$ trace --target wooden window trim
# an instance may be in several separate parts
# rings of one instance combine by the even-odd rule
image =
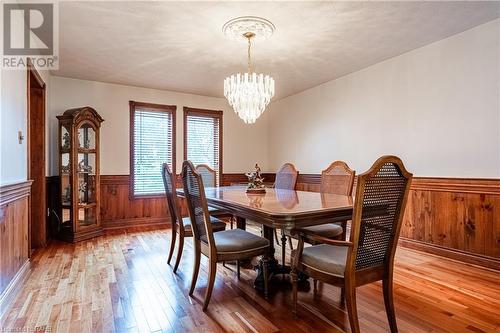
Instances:
[[[134,180],[134,159],[135,155],[134,153],[135,113],[136,108],[146,109],[153,112],[163,112],[172,114],[172,171],[175,175],[176,167],[176,114],[177,106],[173,105],[168,105],[149,103],[133,101],[129,101],[130,113],[130,140],[129,144],[130,158],[129,181],[130,179],[129,192],[129,197],[131,200],[155,198],[163,198],[164,194],[144,195],[135,195]]]
[[[183,107],[183,140],[184,160],[187,160],[187,118],[189,115],[194,116],[199,116],[217,118],[219,121],[219,144],[218,142],[219,150],[219,169],[218,171],[219,183],[221,182],[223,171],[223,110],[213,110],[196,108],[188,107]]]

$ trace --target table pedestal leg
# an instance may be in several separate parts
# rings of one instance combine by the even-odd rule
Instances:
[[[286,248],[286,246],[287,238],[283,229],[281,231],[281,241],[282,259],[282,265],[285,266]]]
[[[263,237],[269,240],[270,245],[267,253],[268,259],[267,263],[268,267],[269,279],[276,275],[281,274],[289,274],[292,269],[288,266],[284,265],[280,265],[278,261],[274,256],[275,252],[274,243],[274,229],[267,226],[263,226]],[[260,260],[259,264],[257,267],[258,274],[254,282],[254,287],[259,290],[263,290],[264,286],[263,265],[265,264],[265,260]]]

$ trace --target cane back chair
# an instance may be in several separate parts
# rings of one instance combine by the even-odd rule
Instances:
[[[284,163],[277,172],[274,185],[274,188],[278,189],[289,190],[295,190],[297,180],[298,176],[298,171],[295,166],[291,163]],[[278,238],[277,230],[274,228],[274,233],[275,239],[277,244],[281,246],[282,256],[282,264],[285,265],[286,242],[288,238],[290,250],[294,250],[290,236],[285,234],[284,230],[281,230],[281,245],[280,244]]]
[[[183,250],[184,242],[184,237],[192,237],[193,235],[190,218],[181,216],[178,198],[176,192],[176,186],[175,175],[170,170],[168,164],[164,163],[162,169],[162,176],[164,184],[169,211],[172,223],[172,229],[170,249],[167,261],[169,265],[172,258],[175,246],[177,234],[179,235],[179,241],[175,265],[173,270],[176,274],[179,265]],[[225,229],[226,225],[224,222],[212,217],[210,221],[214,231],[220,231]]]
[[[203,183],[201,176],[190,161],[184,161],[182,171],[182,179],[188,210],[192,223],[194,252],[195,254],[194,267],[191,285],[189,295],[192,296],[195,288],[199,270],[201,254],[205,255],[209,261],[209,274],[203,309],[205,312],[209,304],[215,280],[217,265],[218,262],[230,261],[237,261],[245,259],[250,259],[256,256],[263,255],[264,286],[266,299],[268,292],[268,275],[267,266],[269,246],[269,240],[240,229],[234,229],[226,230],[214,233],[212,224],[210,221],[208,209]]]
[[[217,187],[217,176],[216,171],[209,166],[205,164],[200,164],[196,166],[196,170],[201,176],[205,187]],[[234,219],[233,214],[226,211],[222,210],[209,206],[208,208],[210,215],[216,217],[220,219],[229,220],[231,229],[233,228]]]
[[[334,240],[313,234],[305,230],[297,230],[299,237],[299,244],[293,259],[292,271],[293,295],[293,312],[297,316],[297,272],[303,272],[315,279],[344,288],[346,305],[351,329],[354,333],[360,332],[356,304],[356,287],[377,281],[382,280],[385,307],[391,332],[397,332],[397,326],[394,308],[393,295],[393,267],[395,254],[412,176],[405,168],[401,160],[394,156],[383,156],[377,160],[369,170],[358,177],[358,181],[355,200],[350,237],[349,241]],[[315,245],[304,248],[304,241],[308,238],[312,238],[322,245]]]
[[[355,177],[355,171],[349,168],[349,167],[344,161],[335,161],[326,169],[322,171],[321,178],[320,192],[351,196]],[[345,239],[347,221],[343,221],[341,225],[334,223],[330,223],[304,228],[317,235],[328,238],[336,238]]]

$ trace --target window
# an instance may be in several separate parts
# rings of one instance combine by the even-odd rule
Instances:
[[[164,188],[161,173],[161,165],[166,162],[175,173],[175,116],[176,106],[160,105],[130,101],[130,165],[131,183],[132,187],[131,192],[132,197],[143,196],[156,196],[164,194]]]
[[[222,172],[222,111],[218,111],[199,109],[184,107],[184,158],[191,161],[195,166],[201,164],[206,164],[216,171],[216,182],[219,183],[219,179]]]

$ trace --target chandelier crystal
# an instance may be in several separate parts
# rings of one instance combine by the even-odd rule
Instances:
[[[265,110],[275,92],[275,83],[273,78],[268,75],[255,73],[252,69],[251,58],[251,50],[252,40],[259,39],[268,39],[272,34],[274,30],[274,25],[270,22],[264,19],[255,17],[242,17],[230,21],[225,24],[223,28],[224,33],[230,38],[238,40],[246,40],[248,44],[248,73],[242,73],[234,74],[224,80],[224,95],[236,113],[245,123],[250,124],[255,123],[256,121]]]

